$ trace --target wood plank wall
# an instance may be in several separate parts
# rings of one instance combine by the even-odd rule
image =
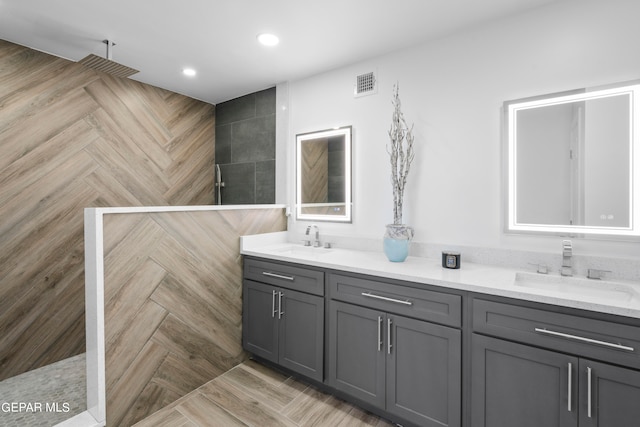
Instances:
[[[215,120],[215,106],[148,85],[99,73],[73,62],[0,40],[0,380],[83,352],[85,347],[84,300],[83,207],[211,204],[213,200],[213,179]]]
[[[107,426],[129,426],[220,375],[247,358],[241,347],[242,278],[239,236],[286,230],[286,219],[283,208],[194,212],[180,212],[145,214],[118,214],[104,215],[106,397],[107,401]]]

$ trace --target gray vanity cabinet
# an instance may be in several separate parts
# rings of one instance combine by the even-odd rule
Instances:
[[[323,382],[324,370],[324,296],[292,289],[298,287],[314,293],[324,294],[324,273],[316,271],[300,269],[296,267],[252,260],[245,260],[245,279],[243,283],[243,348],[254,355],[273,362],[312,379]],[[260,274],[247,274],[247,269],[260,270]],[[246,279],[247,276],[263,279],[260,282]],[[300,272],[304,275],[301,283]]]
[[[383,348],[384,344],[383,340],[385,312],[331,300],[329,304],[329,365],[328,382],[334,387],[362,401],[381,408],[385,407],[385,383],[386,355]]]
[[[260,283],[245,280],[243,284],[243,345],[244,349],[251,353],[271,361],[277,362],[279,345],[278,336],[278,327],[279,323],[275,313],[276,304],[275,302],[277,289]]]
[[[461,332],[456,329],[401,316],[387,315],[387,332],[390,332],[387,343],[386,386],[386,411],[422,426],[460,426],[461,372]]]
[[[493,427],[506,426],[533,427],[543,426],[548,427],[626,427],[640,425],[640,352],[640,327],[558,312],[491,301],[476,299],[473,304],[473,315],[471,395],[471,427]]]
[[[578,359],[567,355],[474,334],[472,338],[473,359],[472,364],[472,427],[506,427],[510,426],[527,427],[568,427],[577,426],[577,382],[575,376]]]
[[[523,427],[567,427],[571,426],[590,427],[627,427],[640,425],[640,371],[625,368],[502,340],[473,334],[473,338],[472,417],[473,427],[514,426]]]
[[[584,396],[581,406],[579,423],[580,427],[624,427],[640,425],[640,371],[633,370],[589,360],[580,359],[580,373],[585,380],[581,381],[580,396]]]
[[[419,426],[460,426],[461,405],[461,330],[437,324],[408,316],[444,317],[442,309],[453,316],[448,322],[455,323],[460,301],[459,296],[400,286],[355,277],[332,274],[328,277],[331,299],[329,303],[328,382],[332,387],[395,416]]]

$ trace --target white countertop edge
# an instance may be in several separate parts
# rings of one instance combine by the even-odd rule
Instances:
[[[514,286],[515,273],[521,270],[462,262],[461,269],[453,270],[442,268],[439,259],[408,257],[404,263],[393,263],[388,261],[382,252],[349,250],[345,249],[329,249],[332,252],[316,256],[308,255],[295,256],[290,254],[278,253],[278,250],[291,245],[286,242],[286,233],[270,233],[265,237],[245,240],[240,254],[325,268],[431,285],[458,290],[548,304],[640,319],[640,306],[614,302],[602,303],[578,296],[549,291]]]
[[[288,231],[282,231],[280,232],[275,232],[252,235],[242,236],[240,238],[240,248],[241,254],[245,251],[250,251],[255,248],[263,247],[272,245],[277,244],[283,244],[287,243],[288,235]]]
[[[261,204],[259,205],[202,205],[180,206],[149,206],[127,207],[108,207],[86,208],[84,209],[95,210],[96,213],[105,214],[138,213],[176,212],[216,211],[247,209],[271,209],[286,208],[286,205],[282,204]]]

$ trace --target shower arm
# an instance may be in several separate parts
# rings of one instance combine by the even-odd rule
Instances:
[[[112,60],[112,47],[115,46],[115,43],[107,39],[102,42],[106,44],[106,59],[110,61]]]

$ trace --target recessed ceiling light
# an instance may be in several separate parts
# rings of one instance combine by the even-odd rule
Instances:
[[[183,70],[183,74],[187,76],[194,76],[196,75],[196,71],[194,69],[190,68],[186,68],[184,69]]]
[[[258,41],[263,45],[268,46],[274,46],[278,44],[280,39],[276,36],[272,34],[266,33],[262,33],[257,36]]]

